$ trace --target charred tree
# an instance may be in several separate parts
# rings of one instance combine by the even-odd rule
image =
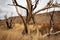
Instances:
[[[6,24],[8,29],[11,29],[12,27],[12,20],[11,18],[9,23],[7,16],[5,15]]]

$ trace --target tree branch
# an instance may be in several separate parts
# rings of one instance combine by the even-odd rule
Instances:
[[[47,33],[42,36],[43,38],[48,36],[49,35],[56,35],[60,34],[60,31],[58,31],[54,33]]]
[[[51,8],[58,7],[60,8],[60,6],[54,5],[50,7],[46,7],[42,9],[41,9],[34,13],[34,15],[40,12],[41,11]]]
[[[15,5],[13,6],[17,6],[22,8],[26,10],[28,9],[18,4],[16,0],[12,0]]]
[[[25,28],[25,30],[23,32],[25,31],[25,33],[28,33],[27,25],[23,18],[23,16],[21,16],[18,10],[17,6],[15,6],[16,11],[19,16],[19,18],[20,16],[24,24]],[[13,5],[15,5],[14,2]]]
[[[38,4],[39,0],[37,0],[35,5],[33,9],[34,10],[35,10]]]

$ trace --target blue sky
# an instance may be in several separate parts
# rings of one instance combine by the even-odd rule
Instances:
[[[10,17],[12,13],[12,16],[17,16],[17,14],[14,6],[10,6],[6,4],[12,4],[12,0],[0,0],[0,19],[4,19],[4,17],[6,14],[9,18]],[[44,7],[47,3],[49,0],[40,0],[38,5],[34,12],[35,12],[40,9]],[[17,0],[18,3],[23,6],[27,8],[26,0]],[[19,11],[22,16],[25,16],[26,15],[26,11],[24,9],[20,8],[19,7]],[[39,13],[46,12],[46,9],[45,11],[42,11]],[[49,9],[49,11],[52,11],[54,9]],[[56,8],[56,10],[60,10],[59,8]],[[58,1],[59,4],[60,2],[60,0],[56,0]],[[32,0],[33,2],[34,2],[34,0]],[[55,2],[55,0],[54,0],[54,4]],[[33,3],[33,4],[34,4],[34,3]]]

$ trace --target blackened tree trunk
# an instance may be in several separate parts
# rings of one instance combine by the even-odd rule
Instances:
[[[11,29],[12,27],[12,19],[10,20],[10,24],[9,22],[6,15],[5,16],[6,24],[8,29]]]

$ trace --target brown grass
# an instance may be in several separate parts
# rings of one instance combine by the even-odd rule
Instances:
[[[24,30],[24,27],[23,24],[15,24],[15,26],[13,27],[13,29],[9,29],[9,30],[8,29],[5,29],[3,30],[3,29],[0,29],[0,40],[60,40],[60,34],[57,35],[50,35],[50,36],[42,37],[41,33],[37,30],[37,32],[35,32],[36,31],[36,26],[39,28],[41,28],[42,25],[41,26],[40,25],[35,25],[34,27],[33,25],[28,25],[28,30],[31,31],[29,32],[30,34],[25,34],[25,35],[22,34],[22,32]],[[33,32],[33,33],[30,33],[30,32]],[[35,30],[35,31],[34,30]]]

